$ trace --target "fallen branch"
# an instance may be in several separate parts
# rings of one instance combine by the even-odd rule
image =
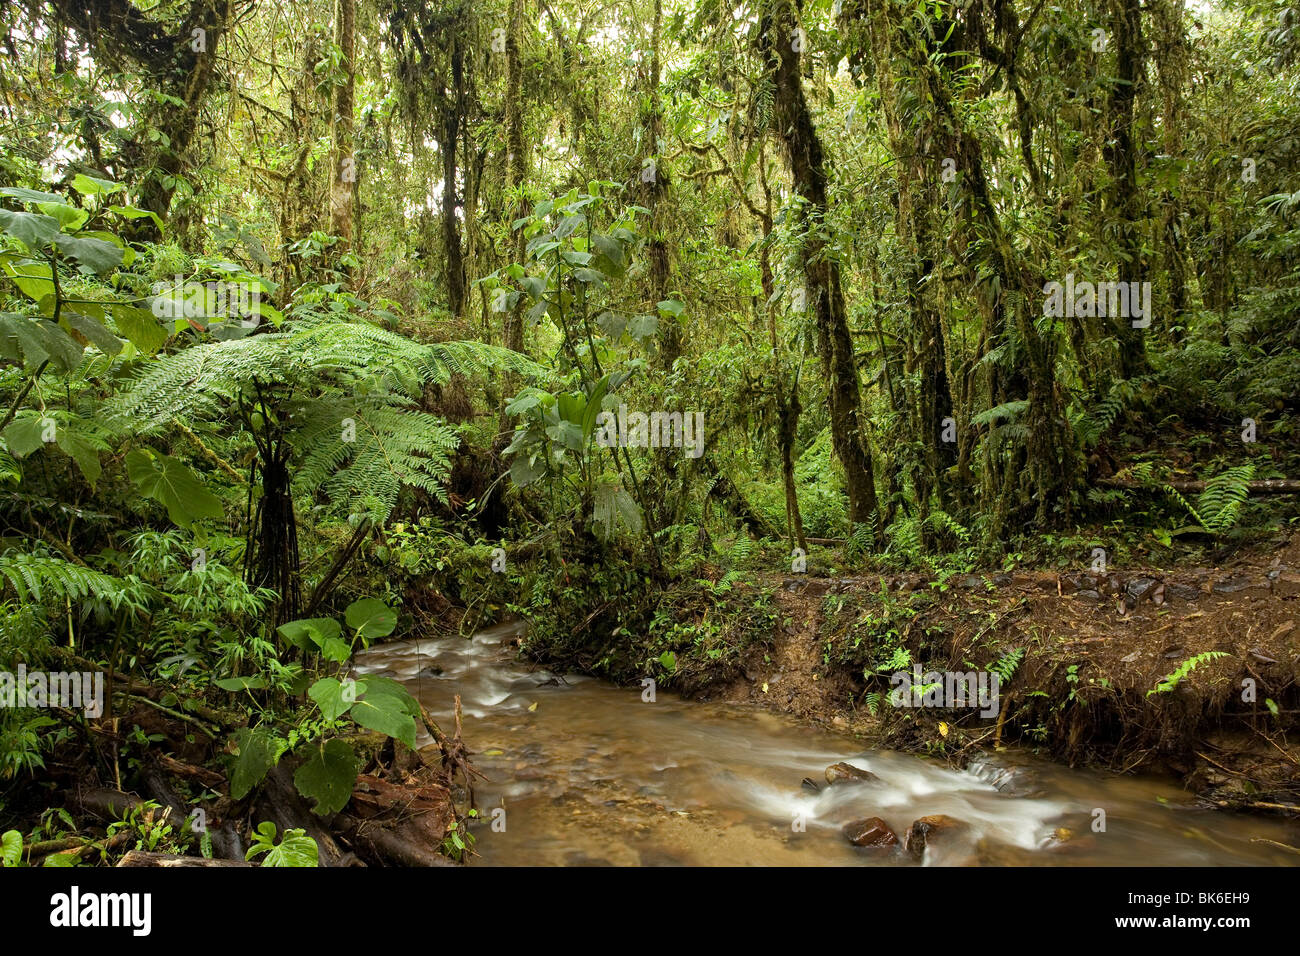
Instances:
[[[153,868],[190,867],[212,868],[217,867],[239,867],[244,868],[253,867],[254,864],[238,860],[214,859],[132,850],[125,854],[117,864],[117,867]]]
[[[1107,478],[1095,482],[1099,487],[1126,490],[1142,490],[1158,492],[1171,488],[1181,493],[1199,494],[1205,491],[1208,483],[1204,481],[1190,480],[1176,480],[1155,484],[1143,483],[1126,479]],[[1293,494],[1300,493],[1300,479],[1255,479],[1245,483],[1248,492],[1253,495],[1276,494]]]
[[[378,864],[414,867],[455,866],[454,862],[439,852],[406,840],[374,821],[364,821],[347,813],[341,813],[335,819],[335,825],[356,849]]]

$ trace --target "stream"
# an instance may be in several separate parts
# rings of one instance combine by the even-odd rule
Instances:
[[[693,702],[659,690],[653,703],[643,701],[640,687],[619,688],[594,678],[557,675],[516,660],[514,640],[525,626],[517,621],[480,631],[468,640],[456,637],[379,645],[357,655],[357,671],[399,679],[450,731],[456,693],[462,697],[463,735],[486,779],[475,784],[480,821],[473,825],[478,865],[1295,865],[1300,858],[1252,838],[1295,843],[1285,824],[1265,817],[1192,810],[1189,795],[1167,779],[1072,770],[1025,755],[1000,753],[959,772],[936,760],[885,750],[864,750],[856,739],[749,706]],[[880,816],[901,841],[913,819],[944,813],[969,825],[929,847],[920,861],[903,852],[854,847],[840,831],[846,822]],[[841,760],[877,775],[876,783],[825,785],[824,769]],[[1105,832],[1093,832],[1097,808],[1105,812]],[[800,785],[804,777],[817,781],[820,793]]]

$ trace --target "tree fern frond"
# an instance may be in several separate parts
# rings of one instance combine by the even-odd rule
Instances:
[[[80,601],[90,597],[104,599],[116,606],[127,593],[127,583],[112,575],[98,571],[52,556],[10,550],[0,555],[0,575],[13,589],[21,602],[44,603],[56,600]]]

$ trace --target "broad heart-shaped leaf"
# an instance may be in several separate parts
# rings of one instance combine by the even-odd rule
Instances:
[[[359,726],[386,734],[401,741],[411,749],[415,748],[415,721],[403,708],[400,702],[391,697],[368,693],[365,699],[356,701],[349,713]]]
[[[117,355],[123,347],[122,342],[100,322],[93,318],[65,308],[60,321],[81,335],[103,353],[110,356]]]
[[[625,261],[623,243],[611,237],[598,233],[592,233],[591,243],[598,253],[606,259],[610,265],[621,269]]]
[[[349,628],[357,632],[357,636],[367,640],[387,636],[395,630],[397,622],[397,614],[381,601],[374,598],[364,598],[350,604],[345,613],[345,619]]]
[[[0,196],[10,197],[26,203],[50,203],[67,204],[66,198],[58,194],[19,187],[6,187],[0,190]]]
[[[33,301],[42,305],[42,311],[49,316],[53,314],[53,297],[55,289],[50,264],[44,262],[11,254],[0,254],[0,266],[21,292]]]
[[[126,464],[129,476],[142,494],[158,501],[166,507],[171,520],[180,527],[188,528],[197,517],[221,518],[224,513],[220,499],[205,488],[186,465],[168,456],[139,449],[134,449],[126,455]]]
[[[148,354],[154,353],[167,341],[168,332],[151,312],[131,306],[114,304],[107,307],[119,331],[142,352]]]
[[[6,867],[17,867],[21,859],[23,840],[18,830],[9,830],[0,835],[0,862]]]
[[[306,868],[319,866],[319,849],[314,839],[306,835],[304,829],[289,829],[285,833],[281,843],[270,850],[266,855],[262,863],[262,867],[285,867]]]
[[[24,458],[44,446],[47,432],[53,423],[37,413],[18,417],[5,428],[3,435],[10,454],[18,458]],[[57,438],[57,426],[53,431]]]
[[[123,185],[107,180],[87,176],[83,174],[77,174],[71,182],[72,188],[84,195],[90,195],[111,194],[123,190]]]
[[[317,704],[326,720],[336,720],[348,711],[353,705],[358,697],[366,692],[368,685],[366,681],[342,682],[332,677],[326,677],[315,682],[308,690],[309,697]]]
[[[388,678],[366,677],[366,694],[355,703],[349,713],[353,720],[360,726],[386,734],[401,741],[411,749],[415,748],[415,717],[419,715],[419,707],[401,685]]]
[[[545,430],[546,434],[556,443],[575,451],[581,451],[584,446],[584,437],[582,425],[564,419],[555,425],[548,426]]]
[[[321,644],[320,651],[321,655],[325,660],[335,663],[345,663],[351,656],[351,646],[345,641],[338,638],[326,638]]]
[[[314,618],[291,621],[279,626],[276,630],[291,643],[305,651],[312,651],[322,646],[327,639],[340,637],[342,629],[338,621],[332,618]]]
[[[266,774],[275,766],[282,751],[280,741],[267,731],[247,728],[235,732],[234,740],[239,752],[232,761],[230,775],[230,796],[236,800],[242,799],[265,778]]]
[[[350,799],[361,763],[351,746],[341,739],[332,739],[321,744],[309,745],[310,758],[299,767],[294,776],[295,785],[302,796],[317,801],[312,811],[321,816],[327,816],[342,810]]]
[[[46,361],[63,371],[69,371],[79,365],[84,349],[65,330],[51,322],[13,313],[0,313],[0,356],[34,367]]]
[[[622,338],[627,325],[627,317],[608,311],[599,314],[596,320],[597,326],[611,339],[616,341]]]
[[[112,243],[99,239],[70,236],[62,236],[57,239],[56,244],[61,252],[75,259],[83,266],[98,274],[104,273],[120,264],[123,258],[123,250]]]
[[[21,241],[33,252],[40,252],[45,245],[61,235],[58,221],[51,217],[45,215],[0,209],[0,231]]]
[[[102,471],[97,448],[92,441],[72,427],[59,427],[56,432],[56,440],[60,449],[76,462],[77,466],[93,488]]]
[[[508,404],[505,410],[508,415],[515,416],[521,415],[525,412],[537,407],[541,404],[541,400],[535,393],[525,393],[520,395]]]
[[[58,221],[62,229],[73,232],[80,228],[89,218],[89,212],[60,202],[43,202],[36,205],[40,212],[50,216]]]
[[[525,487],[542,477],[545,473],[545,465],[543,461],[527,454],[522,454],[515,457],[511,462],[510,475],[512,482],[519,487]]]
[[[656,316],[646,314],[634,316],[629,322],[627,328],[628,335],[639,342],[655,334],[658,328],[659,321]]]

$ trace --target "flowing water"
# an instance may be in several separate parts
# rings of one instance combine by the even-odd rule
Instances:
[[[1252,838],[1295,844],[1296,832],[1275,819],[1191,810],[1189,795],[1166,780],[1092,773],[1004,755],[962,772],[914,755],[862,748],[856,740],[751,707],[686,701],[666,692],[645,703],[640,687],[619,688],[592,678],[556,675],[514,660],[514,641],[523,625],[506,624],[479,632],[470,640],[456,638],[380,645],[359,656],[357,671],[400,679],[448,729],[457,693],[462,699],[464,737],[487,781],[478,782],[475,795],[483,821],[474,826],[480,865],[917,865],[906,853],[854,848],[840,832],[845,822],[877,815],[901,838],[916,817],[945,813],[969,825],[950,839],[934,841],[922,864],[1187,865],[1297,864],[1300,858]],[[840,760],[871,771],[879,782],[825,786],[823,768]],[[1105,832],[1093,832],[1097,809],[1105,812]],[[818,781],[820,793],[800,786],[806,776]]]

